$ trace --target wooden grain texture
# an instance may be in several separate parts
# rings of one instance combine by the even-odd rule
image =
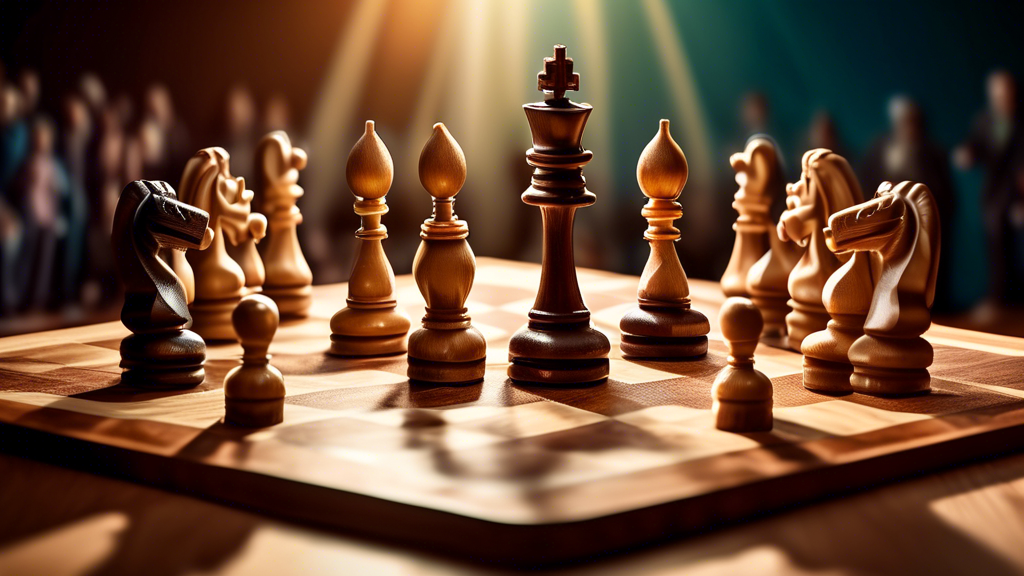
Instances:
[[[936,347],[931,394],[896,400],[855,394],[836,399],[810,392],[801,385],[799,354],[758,345],[755,367],[773,380],[775,426],[771,433],[735,434],[714,429],[710,385],[727,356],[717,320],[712,321],[708,357],[696,362],[627,361],[612,347],[608,382],[585,390],[516,385],[507,380],[506,342],[528,309],[540,271],[538,266],[481,258],[468,304],[490,348],[484,382],[456,388],[408,384],[405,358],[343,359],[325,354],[332,304],[346,292],[343,285],[317,287],[309,320],[284,323],[269,350],[287,382],[284,423],[271,429],[246,431],[224,425],[223,377],[243,353],[237,344],[210,346],[206,382],[192,391],[140,391],[118,386],[117,343],[126,330],[115,323],[0,339],[0,419],[5,447],[41,446],[33,455],[213,498],[295,520],[331,526],[468,557],[514,563],[548,563],[618,550],[982,456],[1019,448],[1024,441],[1024,341],[935,326],[924,337]],[[637,278],[580,269],[581,285],[594,308],[594,324],[617,345],[617,322],[633,303]],[[691,298],[703,308],[716,313],[723,300],[718,283],[692,281]],[[411,276],[397,278],[396,297],[407,310],[422,309],[423,302]]]

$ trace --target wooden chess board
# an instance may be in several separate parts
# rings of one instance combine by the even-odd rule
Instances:
[[[296,520],[350,530],[478,559],[518,562],[554,562],[629,547],[963,461],[1021,448],[1024,443],[1024,340],[934,326],[925,336],[936,346],[931,395],[902,399],[818,396],[801,388],[800,355],[759,345],[756,365],[775,385],[775,428],[771,433],[737,434],[718,431],[711,424],[709,386],[725,360],[725,348],[717,329],[717,312],[723,298],[716,283],[692,281],[693,305],[712,320],[708,358],[689,362],[630,362],[617,355],[618,320],[634,301],[636,277],[580,269],[580,284],[596,325],[614,342],[608,383],[582,390],[517,386],[506,380],[507,340],[524,321],[539,280],[539,266],[481,258],[468,309],[489,343],[486,379],[482,384],[455,388],[408,385],[405,357],[353,360],[328,357],[329,317],[344,304],[345,286],[317,286],[311,319],[283,325],[271,347],[272,361],[285,375],[288,391],[284,423],[271,429],[245,430],[223,425],[222,378],[241,356],[237,344],[210,347],[206,383],[193,390],[178,392],[139,391],[119,386],[118,343],[128,332],[117,322],[0,339],[0,445],[13,450],[30,442],[36,456],[121,476]],[[411,277],[398,277],[398,300],[415,320],[422,315],[422,300]]]

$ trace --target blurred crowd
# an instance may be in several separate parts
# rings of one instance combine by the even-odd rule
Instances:
[[[189,129],[176,113],[171,92],[163,85],[149,85],[137,102],[125,94],[110,96],[98,75],[82,74],[74,90],[62,96],[53,110],[41,110],[41,77],[29,68],[6,74],[0,63],[0,316],[56,311],[106,310],[113,318],[121,300],[108,236],[115,206],[123,185],[135,179],[165,180],[176,186],[182,167],[200,145],[220,144],[230,153],[232,174],[253,178],[255,146],[262,134],[276,129],[289,130],[289,103],[281,96],[270,96],[260,108],[250,91],[239,85],[226,92],[216,139],[192,142]],[[935,309],[941,313],[953,310],[952,296],[957,278],[951,253],[959,202],[978,202],[986,235],[989,296],[979,308],[991,317],[1024,300],[1024,139],[1016,79],[1005,71],[996,71],[987,79],[988,102],[955,150],[946,150],[931,137],[922,107],[908,96],[892,96],[887,109],[889,129],[859,154],[847,146],[833,117],[825,111],[815,114],[802,137],[780,144],[788,182],[800,177],[800,152],[813,148],[826,147],[846,157],[860,176],[865,196],[870,196],[882,181],[916,180],[930,186],[942,212],[944,252]],[[735,214],[730,205],[736,186],[728,161],[723,159],[713,197],[716,232],[704,242],[679,243],[688,275],[717,280],[729,258],[729,250],[706,250],[706,245],[730,245]],[[767,97],[751,92],[741,102],[737,134],[723,146],[724,156],[743,149],[746,139],[755,134],[775,135]],[[307,256],[319,279],[344,280],[326,273],[339,237],[351,238],[351,231],[340,225],[334,230],[302,230]],[[619,220],[622,230],[607,236],[612,244],[597,251],[625,251],[627,246],[643,248],[636,258],[619,258],[621,271],[636,273],[646,260],[646,249],[634,240],[638,235]],[[985,173],[980,195],[956,194],[953,171],[978,168]],[[349,195],[331,192],[326,221],[352,220]],[[401,273],[419,240],[411,231],[407,259],[397,236],[393,244],[395,269]],[[529,173],[518,148],[511,155],[513,180],[525,182]],[[579,262],[590,265],[585,229],[577,248]],[[529,258],[483,244],[479,253]],[[522,230],[520,235],[539,240],[539,230]],[[536,219],[528,207],[521,207],[531,223]],[[605,258],[604,265],[614,267],[615,258]],[[415,222],[404,227],[415,232]]]
[[[984,224],[986,254],[988,262],[987,297],[975,310],[977,316],[990,321],[1002,311],[1024,302],[1024,126],[1021,122],[1017,81],[1009,72],[998,70],[989,75],[986,82],[987,107],[978,113],[961,143],[951,151],[944,149],[929,133],[927,119],[919,103],[904,95],[893,96],[888,103],[888,130],[876,138],[863,153],[857,154],[846,145],[832,116],[826,111],[816,112],[802,140],[782,149],[788,181],[799,179],[801,152],[815,148],[828,148],[848,159],[859,177],[865,197],[871,197],[881,182],[910,180],[926,184],[934,194],[941,214],[943,252],[934,310],[940,313],[953,312],[957,271],[953,267],[954,230],[958,221],[958,200],[973,196],[956,194],[953,170],[983,170],[983,183],[977,199]],[[761,93],[750,93],[742,101],[739,114],[742,136],[728,146],[727,154],[742,149],[745,138],[757,134],[774,135],[768,99]],[[731,213],[729,190],[735,190],[731,172],[723,170],[720,176],[718,214]],[[709,263],[708,276],[725,267],[723,261]]]
[[[186,126],[176,114],[170,90],[159,84],[149,85],[138,104],[125,94],[110,97],[101,79],[93,73],[82,74],[75,90],[62,96],[57,110],[41,110],[41,77],[32,69],[21,70],[9,78],[0,64],[0,316],[8,317],[61,310],[65,317],[97,310],[112,312],[120,307],[120,287],[115,270],[109,236],[118,195],[126,183],[137,179],[164,180],[176,185],[183,166],[195,151]],[[268,99],[261,123],[252,93],[238,85],[226,93],[220,144],[229,150],[234,174],[251,174],[255,145],[262,132],[288,128],[288,104],[280,95]]]

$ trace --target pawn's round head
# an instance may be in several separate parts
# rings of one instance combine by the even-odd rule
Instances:
[[[653,199],[673,200],[679,196],[688,178],[688,166],[684,153],[669,133],[669,120],[661,119],[658,134],[648,143],[641,155],[637,167],[637,180],[641,189],[646,196]]]
[[[266,296],[259,294],[247,296],[241,300],[232,313],[232,323],[243,345],[269,346],[278,328],[280,320],[279,310],[275,302]]]
[[[433,133],[422,150],[419,161],[419,175],[422,185],[436,199],[448,199],[453,198],[458,194],[465,182],[467,173],[465,156],[459,144],[452,136],[443,123],[436,123],[433,127]]]
[[[724,338],[728,341],[732,342],[757,341],[763,328],[763,319],[760,311],[749,299],[740,297],[729,297],[721,307],[719,318],[720,328]]]

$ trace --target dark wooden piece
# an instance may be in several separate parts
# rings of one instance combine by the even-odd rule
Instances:
[[[202,383],[205,377],[206,344],[201,337],[187,329],[192,324],[183,283],[157,255],[161,248],[205,250],[213,239],[208,213],[177,200],[176,192],[164,181],[134,181],[126,186],[120,196],[115,210],[111,241],[119,276],[125,288],[125,300],[121,314],[122,323],[133,333],[120,342],[122,382],[141,387],[166,388],[190,388]]]
[[[527,163],[535,168],[530,187],[522,194],[523,203],[540,207],[544,237],[540,286],[534,305],[529,314],[529,323],[514,335],[509,344],[509,376],[513,381],[568,386],[593,384],[608,378],[610,344],[606,336],[591,326],[590,315],[580,292],[574,260],[572,231],[575,209],[592,205],[597,197],[587,189],[581,168],[592,159],[592,152],[583,148],[581,142],[584,129],[592,109],[591,105],[575,103],[564,97],[565,90],[579,90],[579,76],[572,73],[572,60],[566,57],[566,46],[556,45],[554,58],[545,58],[545,71],[538,75],[538,89],[545,92],[545,101],[523,105],[532,133],[533,147],[527,151]]]

